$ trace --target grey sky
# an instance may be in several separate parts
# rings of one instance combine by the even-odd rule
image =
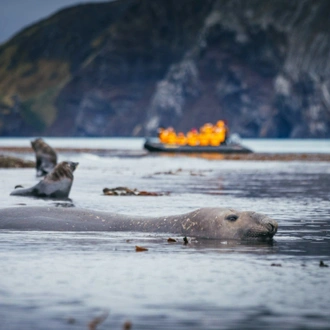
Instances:
[[[0,44],[7,41],[9,39],[15,34],[27,26],[32,24],[51,15],[61,9],[82,3],[95,2],[105,2],[109,0],[0,0]]]

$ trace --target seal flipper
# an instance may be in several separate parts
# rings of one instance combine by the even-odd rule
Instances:
[[[16,189],[10,193],[10,195],[23,196],[37,196],[36,186],[29,188],[25,188],[21,189],[21,188]]]

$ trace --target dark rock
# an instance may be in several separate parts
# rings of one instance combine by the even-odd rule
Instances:
[[[31,168],[35,167],[35,162],[31,161],[24,160],[16,157],[0,155],[0,168]]]

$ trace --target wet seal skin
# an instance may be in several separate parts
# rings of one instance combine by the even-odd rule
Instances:
[[[47,175],[38,183],[34,186],[29,188],[21,189],[16,189],[9,195],[22,196],[36,197],[47,198],[68,198],[72,185],[74,179],[73,174],[74,171],[78,165],[78,163],[72,162],[61,162],[54,168],[52,172]]]
[[[238,211],[228,208],[203,208],[184,214],[159,217],[151,217],[135,216],[75,208],[35,207],[28,207],[22,206],[3,209],[0,209],[0,229],[26,230],[67,231],[131,231],[165,233],[178,234],[184,236],[211,239],[242,240],[271,240],[276,233],[278,228],[277,222],[266,215],[250,211]]]
[[[32,141],[31,140],[31,145],[35,153],[36,159],[36,165],[37,177],[40,177],[46,175],[52,171],[56,165],[57,163],[57,155],[54,149],[46,143],[43,139],[39,138]]]

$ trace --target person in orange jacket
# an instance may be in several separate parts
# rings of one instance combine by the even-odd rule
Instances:
[[[177,135],[176,140],[176,144],[181,145],[186,145],[187,143],[187,139],[184,133],[183,132],[179,132]]]
[[[194,128],[190,130],[187,134],[187,144],[191,146],[195,146],[199,144],[198,137],[198,132],[196,128]]]
[[[177,139],[177,135],[175,131],[172,127],[170,127],[166,130],[168,131],[167,143],[170,144],[176,144]]]
[[[199,136],[198,134],[199,145],[204,146],[208,146],[210,143],[211,138],[213,129],[213,125],[209,123],[205,123],[200,129]]]
[[[161,143],[167,143],[168,136],[168,132],[165,128],[161,127],[159,128],[158,129],[158,137]]]
[[[224,121],[220,120],[216,123],[216,124],[213,129],[213,132],[211,140],[211,145],[213,146],[217,146],[225,142],[225,125]]]

